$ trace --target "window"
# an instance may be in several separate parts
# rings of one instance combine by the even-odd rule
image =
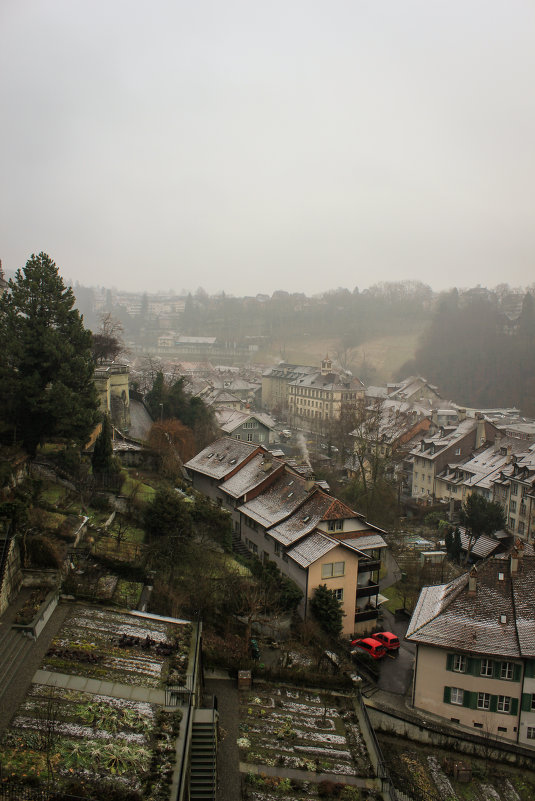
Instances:
[[[276,542],[274,546],[274,552],[276,556],[280,556],[280,544]]]
[[[343,576],[345,572],[345,562],[336,562],[334,563],[326,563],[322,565],[322,578],[327,578],[339,576]]]
[[[524,534],[525,529],[525,525],[523,521],[520,521],[518,525],[518,533],[520,534]]]
[[[531,695],[531,700],[530,711],[535,711],[535,695]]]
[[[493,675],[493,662],[488,659],[481,659],[480,676],[490,677],[494,676]]]
[[[500,679],[513,680],[513,663],[509,662],[502,662],[500,665]]]
[[[457,688],[451,688],[450,701],[453,704],[462,705],[464,698],[464,690]]]
[[[517,495],[518,493],[518,485],[516,484],[512,484],[510,488],[510,491],[511,495]]]
[[[248,442],[252,442],[253,440],[253,435],[252,433],[248,433],[247,436],[247,440]]]
[[[498,695],[497,700],[497,711],[503,713],[510,713],[511,709],[511,698],[507,696]]]
[[[453,671],[458,672],[466,672],[466,657],[463,655],[459,655],[455,654],[453,661]]]
[[[337,589],[333,590],[334,595],[337,600],[339,601],[343,601],[343,588],[339,588],[341,589]]]
[[[461,455],[461,448],[459,447],[458,446],[455,450],[455,455]]]
[[[481,710],[490,710],[490,694],[483,692],[478,692],[477,703],[477,708]]]
[[[512,513],[516,513],[516,510],[517,506],[516,501],[512,500],[510,502],[510,512]]]
[[[534,739],[535,741],[535,727],[528,726],[527,729],[526,735],[527,739]]]
[[[511,531],[514,531],[515,529],[515,519],[510,517],[509,516],[508,526]]]

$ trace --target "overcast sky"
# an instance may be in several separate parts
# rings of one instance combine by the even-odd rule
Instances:
[[[224,0],[0,0],[0,254],[5,270],[23,266],[30,253],[44,250],[55,259],[63,276],[85,284],[149,291],[205,288],[241,295],[283,289],[311,294],[339,286],[363,288],[379,281],[417,279],[438,288],[506,282],[521,286],[535,281],[535,3],[521,0]]]

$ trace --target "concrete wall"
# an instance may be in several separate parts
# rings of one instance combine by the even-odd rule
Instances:
[[[427,720],[419,720],[417,715],[407,710],[406,714],[398,713],[367,706],[368,714],[374,730],[403,737],[412,741],[464,754],[473,755],[498,763],[504,762],[535,769],[535,754],[528,749],[518,745],[486,735],[482,736],[434,723]]]
[[[2,584],[0,588],[0,615],[3,613],[17,594],[22,584],[22,575],[20,553],[18,543],[13,539],[11,539],[9,546]]]

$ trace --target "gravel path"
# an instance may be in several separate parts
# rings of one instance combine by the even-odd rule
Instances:
[[[236,801],[240,796],[239,753],[237,743],[239,735],[239,696],[235,679],[210,679],[205,680],[205,690],[217,697],[219,716],[219,729],[220,737],[217,761],[218,780],[217,801]]]

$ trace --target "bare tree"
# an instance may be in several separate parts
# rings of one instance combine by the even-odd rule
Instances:
[[[94,361],[99,364],[105,361],[114,361],[125,349],[123,337],[123,326],[121,322],[113,317],[111,313],[108,312],[101,315],[99,329],[93,334],[92,343],[92,348]]]

